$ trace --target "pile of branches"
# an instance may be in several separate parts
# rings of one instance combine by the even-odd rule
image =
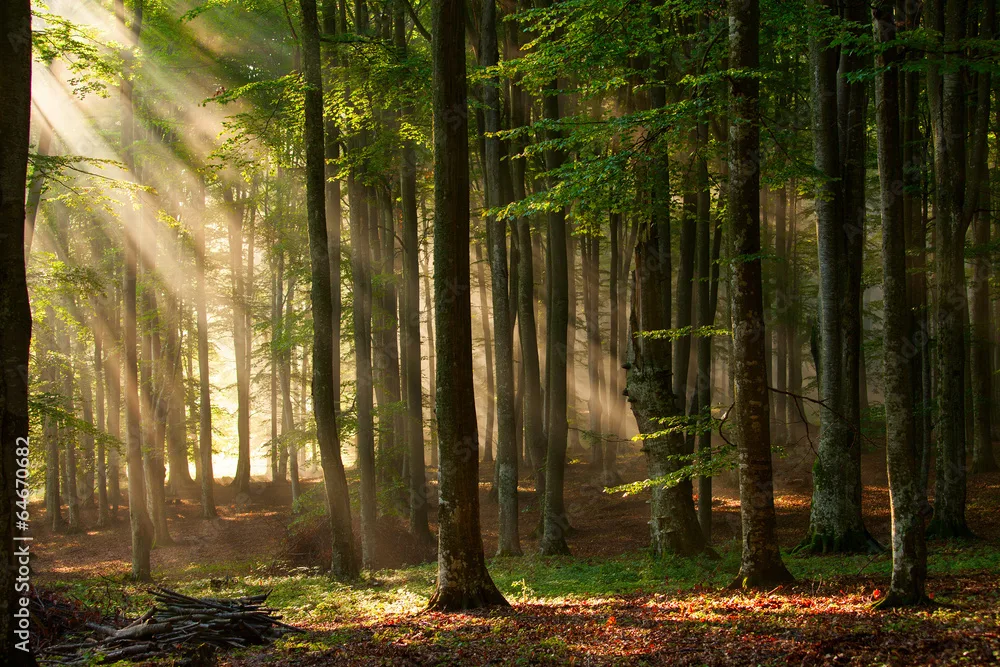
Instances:
[[[185,654],[266,644],[287,632],[300,630],[280,621],[275,609],[264,607],[268,594],[233,599],[195,598],[162,587],[152,593],[156,601],[154,607],[122,628],[88,621],[85,625],[92,633],[80,640],[47,647],[43,652],[43,661],[60,664],[89,664],[96,658],[101,662],[107,663],[123,660],[142,661],[164,657],[181,652]]]

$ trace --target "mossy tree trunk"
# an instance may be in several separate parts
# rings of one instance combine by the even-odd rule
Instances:
[[[730,80],[729,180],[726,191],[728,196],[727,221],[730,232],[733,261],[730,280],[733,342],[733,377],[735,401],[731,416],[738,456],[742,537],[742,554],[740,572],[731,587],[769,589],[793,579],[781,560],[776,538],[770,442],[769,413],[761,273],[759,192],[760,174],[757,158],[760,154],[759,125],[759,81],[754,75]],[[755,70],[759,65],[759,10],[757,0],[729,0],[729,43],[730,67],[740,70]]]
[[[892,579],[889,592],[878,604],[884,608],[919,603],[925,601],[926,551],[922,510],[923,493],[919,483],[919,446],[914,436],[916,421],[910,360],[907,356],[911,314],[907,291],[905,219],[902,200],[897,189],[903,178],[899,95],[898,48],[881,52],[877,59],[876,96],[879,171],[881,190],[883,286],[884,316],[883,320],[887,466],[889,478],[892,527]],[[892,2],[882,0],[874,10],[874,27],[877,40],[884,45],[896,39],[896,24]]]
[[[865,529],[862,512],[860,404],[861,302],[862,247],[865,235],[864,173],[866,85],[848,81],[848,77],[862,66],[858,56],[832,46],[828,39],[814,34],[810,36],[810,52],[813,138],[816,168],[823,178],[816,204],[820,282],[819,337],[819,395],[822,400],[820,438],[813,474],[813,493],[808,532],[799,549],[821,552],[845,552],[880,549]],[[865,8],[855,0],[844,5],[843,17],[854,30],[859,30]],[[823,11],[836,14],[839,5],[832,0],[822,0]]]

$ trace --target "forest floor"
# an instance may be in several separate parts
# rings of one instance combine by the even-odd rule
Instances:
[[[930,544],[928,591],[934,603],[914,610],[879,612],[870,608],[889,586],[890,554],[835,556],[787,555],[806,532],[809,511],[812,453],[808,443],[800,443],[775,460],[778,538],[796,583],[759,594],[727,591],[739,563],[739,511],[734,474],[728,472],[714,479],[713,546],[721,558],[655,560],[648,555],[647,494],[626,497],[602,493],[587,462],[573,457],[568,468],[566,502],[572,528],[570,557],[540,558],[532,533],[539,517],[531,483],[522,483],[520,528],[525,558],[489,560],[490,572],[512,607],[476,613],[446,615],[422,612],[437,576],[428,551],[408,538],[401,519],[388,517],[381,526],[379,570],[347,585],[319,574],[323,537],[303,529],[315,491],[300,503],[299,518],[293,517],[287,486],[258,483],[249,496],[234,497],[227,487],[217,486],[220,519],[201,521],[196,496],[175,498],[169,506],[169,524],[176,544],[153,550],[153,568],[157,583],[194,595],[235,596],[271,590],[270,604],[306,633],[286,635],[272,646],[224,654],[221,661],[233,665],[380,665],[477,664],[878,665],[1000,664],[1000,474],[970,476],[968,519],[977,541]],[[138,615],[149,606],[147,589],[125,583],[130,561],[127,508],[121,508],[119,521],[108,529],[57,535],[34,521],[35,584],[64,592],[107,613]],[[890,530],[884,452],[876,450],[863,454],[865,516],[869,531],[885,545]],[[493,466],[481,465],[482,519],[486,554],[496,550],[496,507],[486,497]],[[622,455],[620,469],[626,482],[645,478],[644,458],[633,452]]]

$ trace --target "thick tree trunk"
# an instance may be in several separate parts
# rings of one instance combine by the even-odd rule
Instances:
[[[651,216],[640,232],[636,244],[626,361],[623,365],[627,371],[625,391],[643,441],[649,478],[654,480],[674,474],[683,464],[678,458],[685,450],[684,433],[647,437],[663,430],[662,418],[683,414],[683,408],[674,392],[672,354],[670,339],[644,336],[645,332],[664,331],[671,327],[672,290],[669,148],[662,138],[655,149],[655,157],[649,166]],[[706,551],[706,545],[694,507],[691,481],[687,479],[675,484],[659,484],[653,487],[650,503],[650,527],[651,549],[656,556],[676,555],[691,556]],[[649,91],[653,109],[667,106],[665,87],[655,84]],[[664,68],[659,66],[656,78],[662,82],[667,77]],[[659,21],[654,17],[654,27],[659,29]]]
[[[759,171],[756,163],[747,157],[759,155],[759,82],[756,77],[740,77],[730,81],[729,169],[727,221],[731,235],[732,258],[751,258],[733,262],[730,283],[732,306],[734,405],[731,416],[738,453],[742,539],[741,569],[731,587],[771,589],[793,579],[781,560],[776,538],[765,351],[760,250]],[[729,0],[729,42],[730,68],[755,70],[759,66],[759,12],[757,0]]]
[[[26,470],[29,445],[28,370],[32,323],[25,270],[25,192],[29,147],[29,130],[31,87],[31,10],[29,0],[17,0],[5,3],[0,10],[0,34],[4,35],[0,48],[0,60],[3,64],[0,86],[4,92],[0,101],[0,116],[3,120],[3,130],[0,134],[0,366],[2,373],[0,384],[0,495],[0,592],[5,602],[0,625],[0,655],[6,655],[10,665],[34,665],[35,661],[31,653],[15,648],[17,641],[26,641],[26,634],[14,635],[18,624],[14,614],[15,578],[20,564],[15,549],[15,539],[22,530],[15,530],[18,492],[24,487],[17,484],[22,478],[18,473]]]
[[[910,361],[907,356],[911,314],[907,296],[906,253],[906,223],[902,200],[896,188],[903,178],[899,99],[898,48],[881,52],[877,58],[876,97],[879,172],[881,191],[883,279],[883,328],[887,463],[890,488],[893,566],[890,590],[877,604],[885,609],[925,601],[926,553],[922,508],[924,497],[919,484],[919,459],[918,444],[914,437],[916,419]],[[891,1],[881,0],[873,12],[876,37],[881,44],[892,43],[896,37],[896,23]]]
[[[434,270],[437,370],[436,410],[440,441],[438,582],[428,606],[431,610],[454,611],[506,603],[486,569],[480,529],[478,476],[477,433],[472,366],[472,348],[469,249],[469,167],[465,45],[464,41],[465,3],[461,0],[433,0],[431,8],[433,36],[432,51],[435,183]]]
[[[861,252],[864,236],[864,159],[866,90],[863,83],[849,83],[846,77],[861,67],[858,56],[834,49],[826,38],[810,36],[813,108],[812,122],[816,169],[825,177],[816,203],[820,277],[820,369],[821,428],[817,459],[813,468],[813,494],[808,534],[798,548],[818,552],[845,552],[880,549],[865,529],[862,517],[861,454],[859,367],[861,335]],[[857,0],[852,0],[845,8],[845,19],[857,27],[864,10]],[[823,0],[826,11],[836,13],[837,4],[831,0]]]
[[[930,27],[942,35],[943,64],[930,64],[926,77],[934,145],[935,199],[935,315],[936,353],[938,364],[937,391],[938,420],[935,426],[937,445],[934,516],[927,534],[946,538],[971,536],[965,517],[966,496],[965,367],[966,351],[964,314],[967,308],[965,277],[965,238],[979,195],[979,168],[984,160],[977,155],[987,147],[986,127],[974,128],[973,153],[967,170],[965,70],[960,64],[957,43],[965,37],[966,0],[939,0],[928,7]]]
[[[351,577],[357,574],[348,490],[336,424],[337,408],[333,372],[334,343],[332,328],[333,300],[331,294],[331,276],[325,211],[323,101],[318,18],[315,0],[300,0],[302,15],[302,28],[305,81],[308,85],[305,95],[305,124],[307,211],[311,268],[311,302],[314,320],[313,333],[312,396],[332,538],[331,574],[340,577]]]

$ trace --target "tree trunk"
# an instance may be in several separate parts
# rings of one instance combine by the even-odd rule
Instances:
[[[483,462],[493,462],[493,448],[492,441],[495,407],[495,396],[493,367],[493,345],[490,328],[490,315],[485,274],[485,261],[483,257],[482,246],[478,241],[475,245],[475,255],[484,345],[486,384],[486,424],[483,441]]]
[[[914,437],[915,425],[913,386],[910,379],[911,365],[907,356],[911,314],[907,296],[906,253],[906,222],[903,210],[903,201],[896,189],[903,178],[899,99],[898,48],[892,48],[877,55],[876,98],[879,173],[881,190],[883,281],[883,328],[887,466],[890,486],[893,568],[889,593],[877,603],[882,609],[925,602],[926,552],[922,511],[923,492],[919,485],[918,462],[918,444]],[[896,38],[896,23],[891,1],[881,0],[873,12],[876,37],[881,44],[891,44]]]
[[[517,231],[519,263],[519,279],[517,299],[518,316],[517,320],[524,374],[523,411],[524,442],[535,483],[536,497],[540,508],[544,505],[545,487],[545,443],[542,432],[543,428],[541,406],[542,399],[535,303],[535,270],[534,249],[530,221],[525,215],[517,219]],[[525,182],[526,162],[524,158],[515,158],[510,161],[510,166],[515,201],[521,201],[526,197]],[[511,88],[512,126],[516,129],[527,124],[527,110],[524,103],[524,94],[519,85],[514,84]],[[516,136],[512,141],[511,153],[516,156],[523,154],[524,140]]]
[[[228,231],[231,277],[233,333],[236,367],[238,408],[237,406],[238,456],[237,467],[231,484],[236,494],[248,493],[250,481],[249,378],[247,374],[247,341],[245,309],[247,305],[243,271],[243,202],[235,200],[233,192],[237,187],[230,183],[223,183],[223,193]]]
[[[417,157],[413,141],[405,140],[400,151],[400,204],[402,216],[403,286],[401,329],[405,363],[403,370],[406,404],[407,480],[409,491],[409,518],[410,532],[423,542],[430,542],[432,538],[428,522],[428,494],[424,453],[423,402],[421,363],[419,280],[419,239],[417,201]],[[395,45],[403,58],[406,54],[405,21],[405,0],[396,0]],[[408,120],[413,112],[412,106],[406,105],[400,110],[401,119]]]
[[[141,391],[141,405],[143,449],[142,453],[146,482],[147,502],[154,529],[154,547],[172,544],[166,513],[165,458],[166,415],[164,357],[160,336],[162,323],[158,312],[156,292],[156,260],[158,251],[155,231],[151,228],[153,222],[145,217],[146,205],[140,208],[141,229],[144,239],[148,239],[147,247],[140,254],[139,264],[144,279],[141,292],[143,313],[142,350],[139,367]]]
[[[966,0],[937,0],[928,9],[930,27],[942,36],[943,64],[931,63],[928,68],[927,83],[934,147],[935,195],[935,284],[936,307],[935,317],[936,353],[938,364],[937,393],[938,418],[935,428],[937,443],[934,516],[927,534],[945,538],[971,536],[965,517],[966,490],[965,366],[966,352],[964,315],[967,305],[965,278],[965,238],[970,220],[978,205],[980,152],[987,149],[986,127],[974,127],[973,154],[967,170],[965,68],[960,63],[956,44],[965,37]]]
[[[372,568],[374,563],[376,508],[375,485],[375,453],[373,409],[372,345],[371,322],[371,280],[368,268],[370,260],[368,225],[374,223],[368,219],[368,208],[364,200],[364,188],[356,174],[352,172],[348,179],[350,203],[351,246],[352,250],[352,273],[354,284],[353,317],[355,349],[357,433],[356,439],[357,459],[361,480],[361,492],[362,565],[367,569]]]
[[[11,665],[32,665],[36,662],[30,653],[14,648],[17,640],[27,643],[28,635],[22,630],[15,635],[18,626],[12,606],[19,563],[15,550],[15,539],[22,531],[14,528],[17,506],[19,470],[27,470],[29,426],[28,401],[28,369],[32,322],[25,271],[25,192],[29,147],[29,130],[31,87],[31,8],[27,0],[4,3],[0,11],[0,31],[5,37],[0,44],[0,61],[4,64],[0,79],[4,93],[0,102],[0,116],[3,120],[3,131],[0,135],[0,361],[2,376],[0,384],[0,475],[4,485],[0,494],[0,593],[7,604],[0,626],[0,654],[7,656]]]
[[[974,152],[979,160],[979,203],[974,212],[974,244],[976,249],[973,267],[972,301],[970,314],[972,323],[971,381],[974,420],[973,437],[973,473],[994,472],[1000,470],[994,457],[992,442],[992,394],[993,370],[989,282],[991,266],[987,249],[991,240],[991,198],[987,150]],[[988,128],[991,91],[991,76],[989,72],[980,72],[976,74],[977,89],[975,115],[976,127]],[[985,2],[979,39],[992,40],[996,15],[996,2]]]
[[[65,525],[61,510],[60,489],[60,464],[58,426],[54,415],[45,415],[43,422],[43,436],[45,444],[45,492],[46,518],[53,532],[61,531]],[[45,316],[48,332],[43,328],[43,333],[39,337],[39,357],[44,390],[55,393],[60,389],[56,386],[57,374],[55,363],[51,356],[55,348],[55,342],[52,332],[55,326],[55,313],[51,306],[47,306]]]
[[[283,283],[280,277],[284,272],[284,255],[282,251],[278,258],[278,268],[279,278],[277,283],[279,288],[276,298],[276,311],[278,326],[278,337],[282,342],[277,357],[280,392],[282,398],[280,439],[282,449],[289,453],[289,470],[291,482],[291,495],[293,507],[299,496],[299,489],[297,443],[293,441],[291,434],[295,427],[291,393],[291,362],[292,348],[285,332],[287,322],[291,323],[294,294],[294,281],[289,281],[286,298]]]
[[[305,93],[305,126],[307,209],[311,271],[311,302],[314,320],[313,333],[312,396],[332,538],[331,574],[340,577],[352,577],[357,573],[350,513],[350,504],[336,421],[337,409],[333,372],[333,356],[340,351],[335,349],[332,328],[333,303],[325,208],[323,102],[318,16],[315,0],[300,0],[302,15],[302,30],[305,80],[308,86]]]
[[[567,417],[570,427],[567,433],[567,451],[571,454],[581,451],[579,435],[581,425],[577,406],[576,353],[578,314],[578,297],[576,263],[576,249],[580,246],[581,264],[583,259],[583,246],[575,240],[572,218],[567,223],[566,241],[568,288],[568,323],[566,357],[567,373]],[[584,299],[587,294],[585,284]],[[600,449],[603,457],[603,448]]]
[[[711,236],[710,232],[711,214],[708,165],[705,157],[699,156],[696,174],[698,189],[696,248],[696,269],[698,278],[696,308],[696,324],[704,329],[714,325],[716,305],[712,300],[711,266],[718,266],[711,264]],[[697,448],[699,459],[708,462],[711,458],[711,364],[712,358],[711,351],[713,338],[703,332],[697,339],[696,345],[697,373],[695,382],[699,431]],[[712,522],[712,480],[710,476],[703,476],[698,478],[698,519],[707,544],[711,544]],[[708,126],[702,123],[698,129],[698,141],[701,148],[708,144]]]
[[[199,453],[201,460],[201,501],[202,519],[212,519],[217,517],[214,496],[214,486],[211,399],[211,394],[208,355],[209,351],[205,277],[206,271],[206,239],[205,196],[204,176],[199,178],[198,191],[195,197],[196,221],[195,226],[196,292],[195,297],[198,327],[199,391]]]
[[[810,37],[815,165],[824,178],[816,204],[820,277],[820,375],[821,423],[819,447],[813,470],[813,495],[808,534],[798,548],[818,552],[846,552],[881,549],[865,529],[862,516],[861,453],[859,367],[861,336],[861,268],[864,233],[864,161],[866,89],[863,83],[848,83],[847,77],[862,66],[858,56],[832,47],[827,39],[814,35]],[[845,19],[857,28],[864,8],[854,0],[845,7]],[[822,0],[827,12],[836,13],[837,5],[833,0]]]
[[[499,521],[497,554],[501,556],[521,556],[518,526],[518,466],[516,446],[516,423],[514,393],[513,317],[514,313],[509,282],[518,279],[509,273],[507,246],[507,221],[490,215],[486,220],[493,306],[496,371],[496,405],[498,420],[496,471]],[[509,197],[504,194],[501,158],[501,141],[492,134],[500,130],[500,98],[499,79],[492,77],[483,83],[484,121],[484,173],[486,189],[486,207],[497,208]],[[495,0],[483,0],[480,39],[480,65],[488,68],[496,65],[499,59]],[[488,433],[492,433],[491,425],[487,425]]]
[[[137,273],[139,226],[132,220],[126,218],[126,225],[132,226],[132,233],[124,233],[125,242],[123,284],[123,340],[125,351],[124,384],[129,512],[132,543],[132,578],[138,581],[151,581],[150,554],[153,537],[153,526],[147,511],[145,482],[143,470],[137,349]],[[131,77],[123,76],[121,82],[121,143],[124,163],[135,178],[133,149],[134,135],[134,121]],[[123,0],[115,0],[116,17],[123,30],[127,30],[130,44],[123,50],[126,73],[135,65],[130,48],[138,46],[141,30],[144,2],[133,3],[131,20],[127,22]]]
[[[436,407],[440,441],[438,582],[427,607],[439,611],[455,611],[506,603],[486,569],[480,528],[479,507],[477,433],[472,366],[471,297],[469,254],[469,187],[468,118],[464,32],[459,27],[465,25],[465,3],[461,0],[433,0],[431,5],[433,41],[432,45],[435,219],[434,226],[434,285],[438,367]]]
[[[777,444],[786,444],[789,440],[787,425],[788,404],[786,395],[787,385],[788,349],[789,343],[787,322],[789,309],[787,280],[788,270],[786,251],[787,243],[786,233],[787,221],[787,188],[784,184],[776,193],[775,228],[775,252],[776,256],[775,271],[775,306],[776,360],[775,371],[772,382],[776,390],[774,394],[776,431],[773,437]]]
[[[107,330],[99,326],[95,331],[94,354],[96,426],[101,433],[107,434],[105,414],[105,392],[104,367],[106,362],[103,351],[103,340]],[[97,528],[107,527],[111,520],[109,509],[107,452],[104,438],[98,438],[96,445],[96,474],[98,513]],[[106,319],[106,312],[102,303],[101,308]]]
[[[79,501],[84,507],[91,508],[95,506],[95,479],[96,475],[95,454],[95,438],[93,432],[85,432],[81,434],[83,459],[81,467],[81,476],[82,488],[77,489]],[[87,344],[81,344],[79,348],[79,383],[83,421],[91,427],[95,429],[93,385]]]
[[[423,266],[424,284],[424,308],[426,315],[428,358],[429,396],[432,400],[436,400],[436,349],[434,331],[434,309],[432,299],[433,289],[431,283],[431,271],[429,265],[430,250],[425,253]],[[439,464],[439,447],[436,411],[432,404],[430,411],[430,463],[431,467],[437,468]],[[429,218],[424,210],[422,217],[429,228]]]
[[[750,76],[730,79],[729,169],[727,221],[731,235],[732,258],[749,258],[732,263],[730,283],[732,307],[734,405],[731,415],[738,456],[742,537],[741,569],[731,587],[769,589],[793,579],[781,560],[776,538],[766,369],[760,251],[760,214],[759,205],[760,173],[756,163],[746,157],[760,155],[759,126],[759,80]],[[759,12],[757,0],[729,0],[729,47],[730,67],[740,70],[759,68]]]

